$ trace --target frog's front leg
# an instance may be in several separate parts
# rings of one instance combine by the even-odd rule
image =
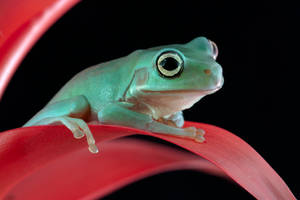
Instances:
[[[133,105],[129,103],[123,102],[118,102],[116,103],[112,103],[108,105],[98,113],[98,120],[103,123],[122,125],[136,128],[158,133],[172,135],[176,136],[189,138],[193,139],[198,142],[202,142],[205,140],[203,136],[203,132],[198,130],[194,127],[181,128],[173,126],[168,125],[155,120],[150,116],[145,114],[136,112],[130,109]]]
[[[40,125],[59,124],[63,124],[72,132],[74,137],[78,139],[83,137],[85,134],[89,146],[89,150],[93,153],[98,153],[98,148],[96,147],[94,138],[87,124],[83,119],[89,114],[90,110],[90,106],[88,102],[84,96],[80,95],[72,98],[56,102],[48,105],[38,113],[29,121],[23,127],[30,126]]]

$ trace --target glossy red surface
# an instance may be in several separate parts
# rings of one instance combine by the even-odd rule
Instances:
[[[36,169],[27,171],[27,175],[9,190],[5,198],[13,197],[17,199],[93,199],[103,196],[127,184],[148,176],[166,171],[182,169],[190,169],[204,171],[215,174],[222,173],[208,161],[200,159],[193,155],[176,151],[174,149],[141,141],[127,140],[119,141],[105,142],[102,146],[103,151],[99,154],[95,155],[88,153],[85,148],[79,148],[74,151],[61,155],[53,160],[49,160],[43,165]]]
[[[2,0],[0,3],[0,100],[7,85],[18,66],[27,53],[31,48],[47,29],[75,4],[79,2],[79,0],[42,0],[44,1],[36,0]]]
[[[92,125],[90,127],[94,135],[101,152],[96,155],[92,154],[88,151],[85,139],[77,140],[73,139],[72,135],[65,127],[59,126],[45,126],[21,128],[0,133],[0,197],[17,194],[20,190],[24,191],[25,186],[29,189],[30,183],[35,184],[40,183],[47,177],[47,182],[48,188],[44,188],[43,191],[48,189],[53,192],[51,188],[56,187],[57,182],[63,181],[65,185],[63,189],[67,193],[71,193],[75,186],[79,184],[88,191],[85,195],[89,196],[95,192],[99,196],[107,192],[106,187],[101,188],[101,185],[90,188],[89,184],[81,185],[76,178],[90,182],[99,182],[98,178],[107,175],[115,177],[116,180],[111,179],[109,185],[110,191],[120,187],[118,181],[122,180],[123,185],[127,184],[142,177],[153,174],[166,169],[160,166],[159,154],[161,158],[168,155],[164,155],[165,153],[157,148],[157,158],[152,158],[145,155],[146,160],[139,160],[138,157],[143,157],[143,155],[139,154],[129,159],[135,159],[137,162],[128,162],[127,167],[129,171],[139,167],[143,168],[145,163],[150,162],[158,166],[151,168],[147,168],[147,173],[143,174],[139,172],[131,174],[130,178],[124,178],[124,174],[116,173],[122,165],[115,167],[107,167],[106,170],[100,170],[94,165],[109,165],[123,159],[105,155],[108,150],[106,148],[110,149],[108,142],[120,137],[137,134],[149,135],[155,137],[171,142],[188,150],[211,162],[255,197],[259,199],[295,199],[293,195],[285,183],[257,152],[241,139],[226,130],[211,125],[187,122],[186,126],[192,125],[206,130],[206,142],[202,144],[197,143],[191,140],[147,132],[140,130],[125,127]],[[185,160],[189,160],[189,156],[183,159],[182,155],[178,154],[179,158],[175,152],[172,158],[166,157],[162,159],[173,159],[182,162],[182,166],[190,166],[188,161],[184,164]],[[45,191],[35,193],[31,192],[27,195],[37,195],[40,197],[47,193]],[[148,146],[144,151],[156,151],[155,147]],[[134,155],[126,155],[126,151],[117,148],[116,151],[123,152],[122,157]],[[73,171],[72,175],[74,179],[70,180],[70,175],[65,171]],[[80,160],[88,160],[86,162],[75,165]],[[60,195],[62,191],[56,190],[56,195]],[[63,199],[69,199],[69,195],[65,194]],[[198,167],[200,170],[203,166],[199,163]],[[96,179],[89,179],[94,174]],[[97,164],[90,166],[88,162]],[[36,196],[30,196],[33,200]],[[125,158],[122,162],[127,162]],[[81,170],[86,167],[85,171]],[[47,170],[52,170],[51,173]]]

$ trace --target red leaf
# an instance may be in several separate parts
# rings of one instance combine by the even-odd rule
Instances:
[[[105,142],[102,146],[103,150],[100,154],[94,155],[89,153],[86,148],[73,147],[71,152],[64,154],[61,148],[53,151],[43,151],[43,157],[37,157],[32,160],[32,155],[37,152],[27,152],[18,158],[17,163],[9,164],[11,170],[0,175],[4,175],[4,179],[0,178],[5,181],[5,176],[9,178],[11,188],[4,198],[13,197],[17,199],[90,199],[95,199],[115,190],[129,183],[148,176],[165,171],[180,169],[192,169],[204,171],[219,175],[223,173],[210,163],[191,154],[184,153],[161,145],[146,142],[131,140],[122,140],[124,141]],[[17,179],[14,180],[9,177],[11,171]],[[30,160],[23,157],[31,156]],[[4,183],[1,181],[1,189]]]
[[[18,66],[26,54],[45,31],[57,20],[74,5],[80,1],[78,0],[2,0],[0,3],[0,100],[7,85]]]
[[[295,198],[285,183],[257,152],[246,143],[236,136],[225,130],[211,125],[187,122],[186,126],[192,125],[206,130],[206,142],[202,144],[197,143],[191,140],[175,137],[152,133],[128,127],[91,125],[90,127],[100,148],[100,155],[89,154],[85,140],[77,140],[73,139],[72,134],[65,134],[68,132],[67,128],[60,126],[45,126],[21,128],[1,133],[0,136],[0,194],[5,195],[16,184],[21,182],[24,177],[31,175],[34,183],[34,177],[40,181],[39,176],[34,174],[37,169],[44,170],[46,174],[48,169],[44,168],[54,162],[57,170],[52,172],[53,176],[51,176],[52,182],[48,183],[50,188],[53,186],[64,177],[62,173],[64,164],[68,166],[68,170],[77,170],[76,165],[72,168],[67,162],[73,163],[79,160],[74,156],[68,156],[75,153],[79,149],[85,148],[78,153],[82,159],[101,159],[101,153],[106,152],[104,142],[129,135],[138,134],[148,135],[160,138],[178,145],[212,162],[226,174],[239,184],[255,197],[259,199],[295,199]],[[102,172],[98,171],[92,165],[83,173],[73,173],[73,177],[89,175],[89,171],[96,173],[108,173],[112,176],[118,176],[122,178],[125,174],[119,174],[115,175],[115,170]],[[135,175],[131,174],[134,178],[122,180],[124,184],[140,178],[140,174]],[[69,182],[64,187],[66,191],[72,190],[75,183]],[[138,160],[135,162],[131,162],[131,167],[135,168],[140,164]],[[112,181],[110,188],[120,187]],[[100,195],[106,193],[101,191],[100,186],[96,189]],[[149,169],[148,174],[152,174],[154,172]],[[90,191],[90,194],[97,191]],[[103,160],[102,164],[107,162]],[[24,182],[25,185],[30,183]]]

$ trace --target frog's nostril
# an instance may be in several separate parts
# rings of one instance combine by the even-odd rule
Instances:
[[[205,74],[210,75],[211,74],[211,70],[209,69],[205,69],[204,72]]]

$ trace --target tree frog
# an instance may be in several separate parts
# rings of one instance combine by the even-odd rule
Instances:
[[[25,127],[29,126],[55,124],[63,124],[72,132],[74,137],[78,139],[86,136],[90,152],[97,153],[98,151],[94,138],[87,124],[94,121],[104,124],[111,124],[127,126],[157,133],[189,138],[199,142],[204,142],[204,131],[193,127],[182,128],[184,121],[182,110],[188,109],[206,95],[214,93],[222,87],[223,81],[222,68],[216,61],[218,50],[215,43],[203,37],[198,37],[185,44],[177,44],[162,46],[141,50],[137,50],[124,57],[90,67],[80,72],[64,85],[60,91],[52,98],[48,104],[24,125]]]

